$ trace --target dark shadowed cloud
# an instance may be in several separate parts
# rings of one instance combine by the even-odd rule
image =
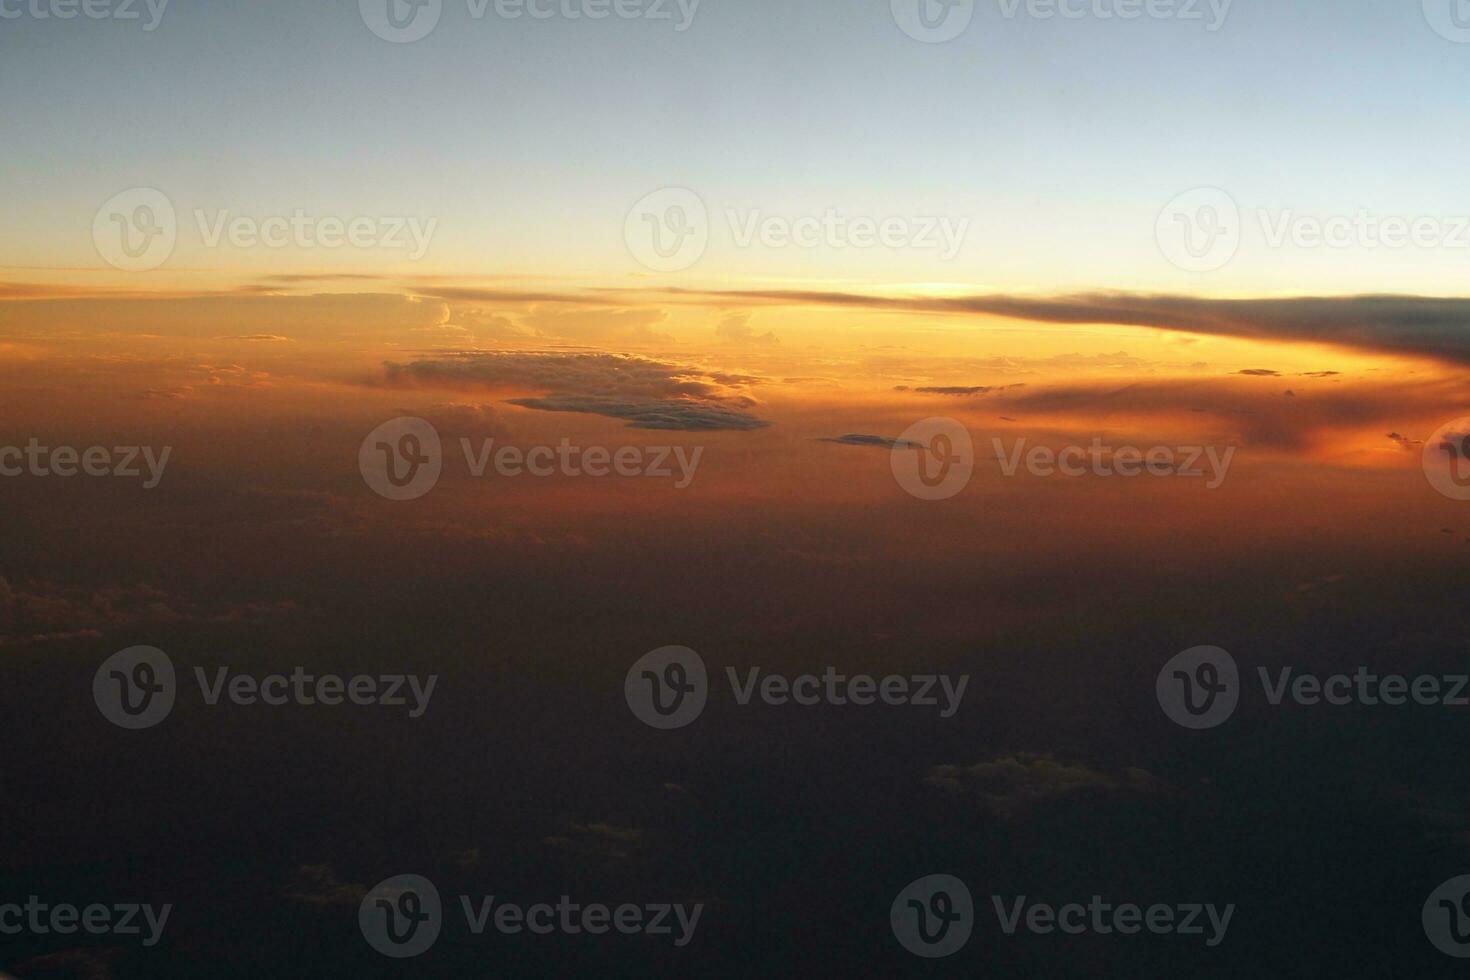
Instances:
[[[594,414],[626,420],[630,428],[693,431],[737,430],[742,431],[767,427],[769,422],[719,404],[689,399],[671,399],[647,401],[626,401],[613,397],[590,395],[553,395],[544,397],[509,399],[510,404],[544,411]]]
[[[932,767],[925,779],[926,784],[975,798],[984,810],[1001,819],[1012,820],[1027,816],[1035,807],[1059,801],[1129,794],[1154,794],[1162,788],[1147,771],[1130,767],[1117,775],[1094,769],[1085,765],[1060,761],[1051,754],[1022,752],[967,766],[941,765]]]
[[[903,447],[920,448],[918,444],[908,440],[896,439],[868,434],[848,434],[838,437],[822,437],[818,441],[845,445],[879,447],[889,449]]]
[[[469,389],[533,390],[540,393],[507,399],[511,405],[545,411],[593,414],[626,420],[632,428],[698,431],[758,429],[770,424],[743,411],[756,403],[743,391],[759,382],[756,378],[677,365],[635,356],[593,352],[461,352],[403,364],[387,362],[383,380],[387,385],[409,386],[417,384]]]

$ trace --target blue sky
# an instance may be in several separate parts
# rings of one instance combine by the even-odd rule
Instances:
[[[181,205],[271,214],[300,207],[340,213],[417,213],[440,217],[439,263],[455,270],[620,274],[628,264],[619,237],[630,204],[659,186],[694,187],[711,205],[795,215],[831,206],[862,214],[967,214],[976,228],[960,261],[929,270],[929,258],[891,257],[890,269],[807,256],[714,255],[721,273],[990,283],[1018,287],[1176,286],[1197,281],[1160,262],[1151,237],[1155,214],[1175,194],[1196,186],[1225,187],[1243,206],[1335,213],[1365,208],[1409,216],[1470,214],[1463,163],[1469,156],[1470,45],[1453,44],[1430,29],[1419,2],[1235,2],[1218,32],[1197,21],[1006,18],[999,0],[980,0],[971,28],[948,44],[920,44],[898,30],[886,0],[702,0],[686,32],[668,20],[472,19],[465,0],[446,0],[438,29],[417,43],[389,44],[366,29],[355,2],[210,4],[173,0],[152,33],[135,21],[0,19],[0,160],[8,225],[0,265],[88,264],[91,214],[109,195],[129,186],[161,187]],[[1207,284],[1217,290],[1362,288],[1365,271],[1351,256],[1286,256],[1247,256]],[[1371,256],[1387,287],[1456,290],[1470,255]]]

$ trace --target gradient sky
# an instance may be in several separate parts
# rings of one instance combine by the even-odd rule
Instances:
[[[686,33],[669,21],[471,20],[464,0],[447,0],[438,30],[415,44],[389,44],[367,31],[353,2],[208,4],[174,0],[154,33],[126,21],[0,20],[0,154],[7,276],[44,266],[110,272],[90,244],[91,217],[101,202],[128,186],[157,186],[173,198],[186,227],[165,275],[187,282],[195,270],[279,268],[279,252],[200,249],[188,215],[195,207],[244,214],[416,215],[440,220],[432,250],[415,272],[613,278],[642,272],[622,243],[623,218],[634,201],[663,185],[689,186],[705,197],[717,225],[708,255],[680,280],[960,283],[1002,289],[1149,288],[1227,293],[1360,291],[1371,272],[1373,289],[1449,293],[1463,283],[1468,250],[1271,250],[1249,236],[1235,263],[1206,277],[1178,271],[1162,258],[1152,237],[1155,215],[1177,193],[1204,184],[1226,188],[1248,213],[1259,207],[1317,214],[1453,215],[1470,212],[1462,165],[1470,151],[1461,98],[1470,79],[1470,50],[1431,31],[1417,2],[1235,2],[1221,31],[1198,22],[1006,19],[997,0],[981,2],[970,30],[949,44],[921,44],[900,33],[884,0],[793,4],[771,0],[704,0]],[[926,252],[735,249],[720,217],[725,207],[796,217],[833,207],[854,215],[948,215],[972,219],[969,242],[952,263]],[[394,255],[318,253],[291,258],[295,266],[394,268]]]
[[[423,969],[440,976],[897,976],[913,966],[888,929],[892,894],[918,874],[948,870],[988,892],[1070,900],[1239,902],[1239,928],[1224,951],[1123,936],[1050,943],[977,938],[955,972],[986,976],[1437,976],[1417,915],[1432,887],[1470,867],[1470,788],[1464,711],[1251,705],[1219,732],[1183,732],[1156,709],[1159,669],[1183,649],[1217,644],[1253,667],[1463,675],[1470,508],[1446,475],[1470,470],[1470,220],[1464,249],[1267,248],[1254,212],[1409,219],[1470,217],[1470,48],[1435,33],[1418,0],[1234,0],[1226,23],[1005,18],[1001,0],[981,0],[969,31],[943,45],[906,37],[885,0],[702,0],[689,31],[666,21],[471,20],[465,0],[446,0],[437,31],[408,45],[375,37],[352,0],[173,0],[155,32],[133,21],[7,19],[18,0],[0,1],[0,446],[168,448],[160,482],[0,474],[0,666],[13,703],[1,709],[0,903],[12,895],[177,902],[177,931],[153,953],[52,936],[0,937],[0,969],[31,978],[60,956],[90,978],[282,975],[361,978],[385,972],[354,926],[368,885],[409,870],[469,895],[711,900],[697,961],[653,943],[440,942]],[[442,695],[416,728],[353,713],[234,711],[183,698],[169,727],[120,739],[89,696],[99,663],[142,643],[193,667],[443,674]],[[689,645],[716,668],[973,673],[972,702],[950,721],[718,703],[685,738],[638,723],[621,696],[630,663],[666,644]],[[921,250],[735,247],[724,210],[797,220],[833,208],[851,217],[969,220],[971,235],[952,262]],[[430,252],[202,247],[194,210],[244,217],[410,217],[438,223]],[[1229,191],[1247,220],[1239,256],[1213,273],[1183,272],[1156,242],[1156,219],[1177,194],[1209,185]],[[650,272],[624,238],[630,208],[668,186],[697,190],[715,226],[704,258],[684,271]],[[139,186],[166,192],[180,219],[178,247],[157,270],[129,273],[106,263],[92,234],[102,204]],[[557,445],[700,455],[688,485],[627,475],[473,473],[470,458]],[[418,500],[387,500],[363,461],[405,416],[431,425],[444,450],[442,478]],[[936,417],[971,435],[963,492],[931,501],[903,476]],[[1095,446],[1099,460],[1165,451],[1147,474],[1049,472],[1004,461]],[[1188,473],[1205,450],[1230,471]]]

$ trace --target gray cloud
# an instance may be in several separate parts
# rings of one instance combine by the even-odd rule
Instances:
[[[601,353],[478,351],[446,354],[405,364],[386,362],[384,379],[388,385],[404,386],[418,383],[467,388],[532,388],[547,393],[568,393],[647,398],[719,398],[757,383],[755,378],[700,370],[636,356]]]
[[[992,392],[1024,387],[1024,383],[1000,386],[932,386],[924,387],[896,386],[894,390],[899,391],[911,391],[915,393],[962,397],[985,395]]]
[[[629,428],[692,431],[738,430],[744,431],[766,427],[769,422],[719,404],[688,399],[672,399],[649,401],[628,401],[608,396],[586,395],[553,395],[545,397],[510,399],[509,404],[544,411],[595,414],[626,420]]]
[[[508,403],[533,410],[594,414],[626,420],[631,428],[695,431],[733,430],[744,431],[765,427],[770,424],[743,411],[756,403],[743,391],[759,382],[756,378],[670,364],[636,356],[597,353],[532,352],[461,352],[404,364],[386,363],[384,381],[390,385],[428,384],[442,387],[535,390],[541,394],[508,399]]]
[[[880,447],[890,449],[902,447],[919,448],[918,444],[909,440],[895,439],[869,434],[849,434],[837,437],[823,437],[816,441],[845,445]]]
[[[1049,753],[1022,752],[967,766],[941,765],[932,767],[924,781],[928,785],[974,797],[984,810],[1001,819],[1013,820],[1025,817],[1038,806],[1079,797],[1100,797],[1124,794],[1154,794],[1162,787],[1147,771],[1130,767],[1117,776],[1084,765],[1062,762]]]

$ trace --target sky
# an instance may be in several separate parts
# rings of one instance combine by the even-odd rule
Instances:
[[[26,233],[5,240],[0,265],[39,273],[65,267],[80,282],[107,280],[88,235],[94,210],[120,189],[158,187],[187,215],[197,208],[236,214],[411,215],[439,222],[429,253],[415,263],[393,254],[302,254],[205,247],[191,219],[169,264],[146,282],[189,285],[264,267],[365,267],[474,275],[493,272],[616,280],[644,272],[620,241],[624,215],[640,197],[663,186],[695,189],[716,219],[709,253],[680,279],[717,282],[936,283],[1047,291],[1102,288],[1200,291],[1221,295],[1356,292],[1370,270],[1376,289],[1451,294],[1470,249],[1274,249],[1251,218],[1259,208],[1325,217],[1367,211],[1405,217],[1461,215],[1466,137],[1457,96],[1470,76],[1462,48],[1433,31],[1417,3],[1235,3],[1222,10],[1199,4],[1198,17],[1126,20],[1008,17],[1000,0],[980,3],[966,32],[943,44],[918,43],[902,33],[886,3],[700,3],[688,19],[670,0],[667,19],[569,20],[472,16],[467,0],[447,1],[435,31],[415,43],[388,43],[368,30],[354,3],[213,5],[173,2],[151,32],[145,7],[140,21],[9,19],[0,33],[0,87],[17,94],[3,105],[7,224]],[[965,246],[948,262],[929,251],[739,248],[723,216],[727,208],[794,218],[829,208],[871,217],[941,215],[971,222]],[[1239,203],[1250,227],[1237,260],[1207,277],[1177,269],[1158,253],[1154,218],[1175,195],[1196,187],[1221,187]]]
[[[0,891],[177,903],[160,947],[0,934],[0,975],[98,978],[382,974],[356,918],[374,883],[413,870],[465,894],[703,901],[706,921],[696,945],[508,942],[455,933],[403,975],[900,975],[917,965],[888,928],[893,895],[923,874],[958,874],[977,893],[1239,903],[1226,948],[985,934],[950,963],[983,975],[1435,976],[1449,962],[1423,940],[1423,896],[1470,864],[1470,799],[1459,711],[1285,708],[1256,699],[1216,731],[1184,731],[1156,695],[1161,667],[1202,644],[1230,651],[1242,668],[1463,674],[1463,583],[1470,529],[1470,201],[1464,176],[1470,37],[1448,0],[1057,0],[974,0],[557,0],[550,17],[501,16],[494,0],[176,1],[60,20],[68,0],[0,0],[0,688],[27,694],[0,712],[8,818],[0,823]],[[964,673],[973,694],[952,718],[717,702],[686,732],[654,731],[623,698],[630,664],[673,644],[734,670]],[[422,719],[288,706],[276,714],[185,698],[156,729],[120,732],[93,696],[97,665],[140,644],[162,649],[180,669],[434,672],[442,681]],[[142,474],[65,472],[67,455],[146,461]],[[562,10],[668,15],[569,17]]]

